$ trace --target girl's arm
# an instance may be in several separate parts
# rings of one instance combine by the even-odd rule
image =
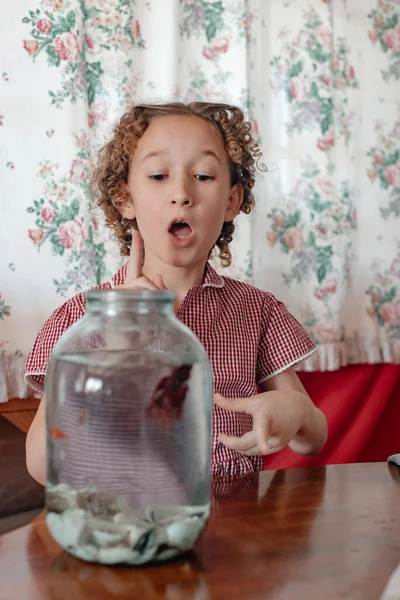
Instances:
[[[44,394],[28,432],[26,440],[26,464],[29,474],[38,482],[45,486],[46,476],[46,426],[45,417],[46,413],[45,406],[45,396]]]

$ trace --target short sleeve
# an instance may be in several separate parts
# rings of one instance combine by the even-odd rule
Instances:
[[[85,308],[84,298],[83,294],[79,294],[54,311],[45,323],[37,336],[32,349],[28,356],[25,373],[25,379],[29,386],[39,393],[43,393],[48,362],[55,345],[63,333],[84,314]]]
[[[266,294],[262,311],[262,316],[256,374],[258,385],[312,355],[317,349],[311,338],[300,324],[288,311],[285,305],[270,294]]]
[[[86,304],[84,291],[73,297],[53,312],[41,329],[36,339],[33,347],[28,356],[25,372],[25,379],[28,385],[36,391],[40,393],[44,392],[45,376],[49,360],[54,347],[57,342],[64,332],[77,321],[84,316]],[[126,264],[124,264],[113,277],[111,282],[107,282],[97,286],[92,290],[110,290],[115,286],[123,284],[126,278]]]

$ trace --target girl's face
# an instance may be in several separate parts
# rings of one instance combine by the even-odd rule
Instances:
[[[177,267],[186,267],[206,260],[221,231],[224,221],[232,221],[239,211],[243,196],[242,187],[232,185],[227,153],[220,135],[212,124],[196,116],[171,115],[155,118],[139,141],[131,161],[127,186],[132,200],[120,211],[128,219],[136,218],[144,242],[146,261],[155,260]]]

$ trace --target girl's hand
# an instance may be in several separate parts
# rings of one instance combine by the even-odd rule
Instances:
[[[131,250],[127,265],[127,271],[125,283],[114,287],[115,290],[126,290],[130,291],[139,290],[145,290],[158,291],[167,289],[164,284],[163,279],[161,275],[155,275],[152,281],[144,276],[142,271],[143,263],[143,240],[139,231],[132,232]]]
[[[326,437],[326,419],[306,394],[296,390],[274,390],[261,393],[252,397],[230,399],[222,397],[219,393],[214,395],[215,403],[225,410],[249,414],[253,417],[253,429],[241,437],[231,436],[224,433],[219,433],[219,441],[229,448],[240,452],[246,455],[265,455],[277,452],[289,445],[292,450],[300,454],[308,455],[317,453],[325,443]]]

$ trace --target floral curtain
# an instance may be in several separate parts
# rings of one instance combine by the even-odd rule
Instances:
[[[400,213],[400,120],[399,116],[400,42],[400,0],[330,0],[20,0],[17,7],[10,5],[0,23],[1,55],[1,130],[0,169],[2,185],[0,235],[0,401],[30,393],[22,382],[26,356],[37,332],[50,312],[73,294],[108,279],[121,263],[118,251],[89,193],[89,180],[97,152],[121,113],[134,102],[171,99],[225,101],[241,106],[253,124],[263,150],[268,173],[260,176],[254,218],[240,216],[233,248],[233,265],[225,273],[267,289],[285,301],[318,343],[321,351],[305,365],[307,369],[335,369],[350,362],[400,362],[400,252],[397,235]]]
[[[265,192],[260,195],[252,240],[254,281],[259,287],[273,291],[286,301],[319,346],[319,352],[306,362],[306,370],[332,370],[351,363],[400,362],[400,233],[400,0],[364,0],[360,2],[341,0],[305,0],[267,1],[250,2],[253,16],[249,49],[250,66],[249,86],[251,113],[257,121],[270,172],[265,179]]]

